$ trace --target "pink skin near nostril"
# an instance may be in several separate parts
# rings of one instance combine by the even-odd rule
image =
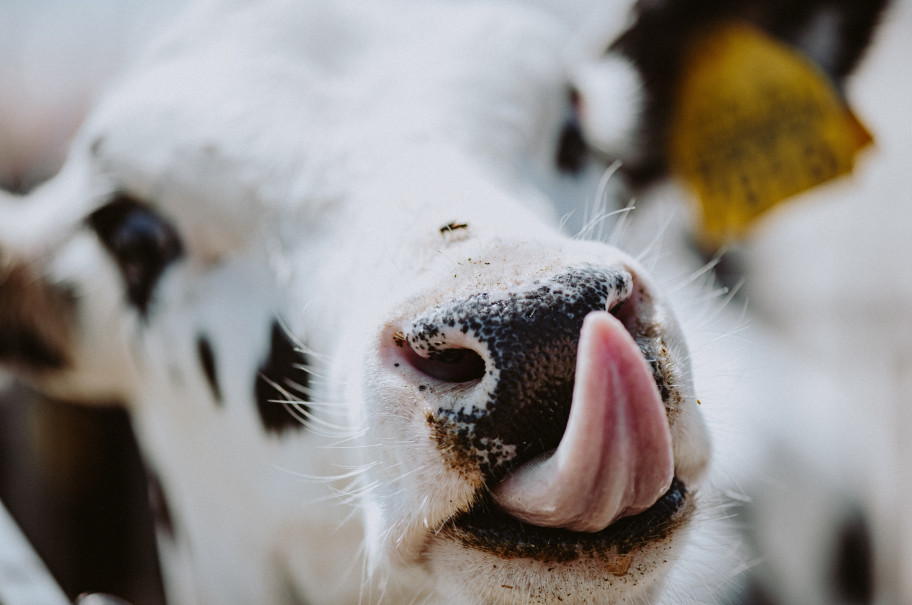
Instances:
[[[538,526],[566,528],[575,531],[595,532],[603,529],[618,519],[644,511],[654,504],[670,487],[674,473],[671,437],[664,406],[650,369],[639,348],[621,322],[606,311],[589,313],[583,324],[579,345],[572,404],[567,428],[557,450],[524,465],[509,475],[494,491],[495,500],[505,511],[521,520]]]

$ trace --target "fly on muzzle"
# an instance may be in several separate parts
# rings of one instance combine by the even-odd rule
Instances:
[[[578,268],[504,292],[476,294],[430,310],[412,322],[406,334],[411,364],[431,379],[426,387],[440,391],[440,405],[431,415],[432,432],[449,464],[466,476],[475,473],[507,512],[532,524],[598,532],[618,518],[645,510],[669,489],[673,476],[671,440],[665,410],[650,366],[633,334],[641,323],[642,306],[633,275],[624,269]]]

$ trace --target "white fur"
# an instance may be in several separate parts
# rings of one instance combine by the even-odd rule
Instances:
[[[712,602],[731,583],[728,548],[718,549],[712,488],[698,489],[710,449],[701,415],[689,390],[672,430],[676,466],[694,489],[700,511],[691,529],[641,546],[627,574],[606,574],[601,560],[547,565],[530,559],[502,558],[437,535],[446,520],[470,504],[475,488],[446,465],[428,433],[428,401],[415,394],[414,384],[389,369],[390,337],[410,316],[474,292],[503,290],[581,263],[628,268],[661,300],[645,268],[614,247],[569,238],[558,230],[562,211],[600,195],[596,179],[584,186],[557,170],[552,159],[575,66],[567,63],[575,26],[535,7],[509,2],[302,3],[274,0],[262,3],[204,3],[192,10],[96,107],[72,147],[69,163],[56,179],[19,204],[4,203],[3,252],[42,271],[49,284],[76,283],[80,294],[71,372],[36,377],[43,388],[72,397],[119,397],[126,401],[148,465],[160,477],[174,514],[178,539],[160,538],[169,599],[176,604],[432,602]],[[149,202],[178,228],[186,255],[162,274],[146,319],[124,302],[116,266],[81,220],[116,190]],[[251,401],[252,379],[267,353],[270,322],[277,314],[312,357],[311,429],[288,437],[264,434]],[[599,99],[616,122],[600,122],[605,143],[620,154],[628,143],[638,92]],[[212,340],[224,402],[216,403],[195,356],[200,333]],[[691,362],[671,310],[659,321],[686,379]],[[628,69],[618,68],[586,72],[596,90],[632,87]],[[450,237],[439,229],[453,220],[468,223],[468,237]]]
[[[634,145],[641,121],[641,112],[645,101],[639,74],[629,61],[610,54],[595,61],[586,62],[577,72],[575,79],[583,101],[581,117],[589,143],[602,152],[614,157],[624,156]]]

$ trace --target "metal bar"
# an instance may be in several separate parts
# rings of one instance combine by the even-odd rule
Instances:
[[[41,560],[31,547],[1,502],[0,505],[0,605],[69,605],[70,603]]]

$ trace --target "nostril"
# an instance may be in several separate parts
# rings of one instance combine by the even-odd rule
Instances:
[[[438,439],[457,465],[475,465],[492,485],[511,470],[559,446],[567,425],[573,396],[578,344],[584,319],[593,311],[616,312],[617,326],[631,334],[631,325],[641,334],[645,318],[639,316],[643,301],[649,302],[645,284],[637,284],[631,270],[582,266],[497,292],[481,292],[435,305],[406,322],[389,325],[392,346],[388,349],[409,375],[405,380],[434,380],[446,396],[434,400]]]
[[[434,352],[433,356],[424,356],[414,349],[407,341],[402,348],[405,359],[411,366],[423,374],[441,381],[455,383],[464,383],[482,379],[485,373],[485,363],[481,355],[471,349],[455,347],[438,350]]]
[[[643,288],[642,284],[634,280],[630,291],[627,295],[619,298],[614,304],[609,306],[608,310],[610,314],[617,318],[631,334],[635,334],[640,330],[643,320],[644,315],[650,314],[652,306],[648,295]]]

